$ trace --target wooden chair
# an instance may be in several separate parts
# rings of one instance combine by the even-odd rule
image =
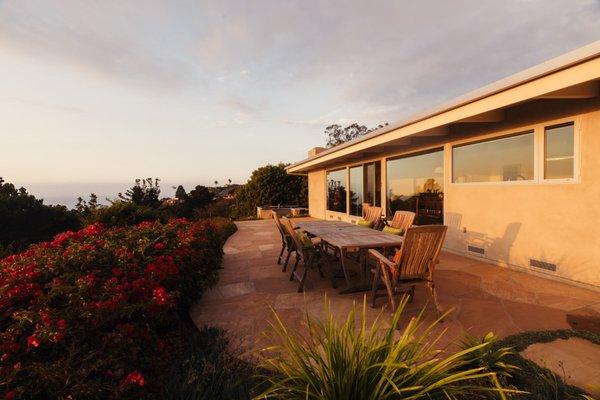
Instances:
[[[415,218],[416,213],[409,211],[395,211],[393,218],[388,224],[391,228],[401,229],[405,232],[412,226]]]
[[[290,277],[290,281],[296,279],[299,281],[298,292],[303,292],[308,271],[316,266],[318,269],[321,277],[324,277],[321,266],[326,260],[326,258],[322,247],[315,245],[310,239],[307,243],[303,243],[298,236],[289,219],[284,217],[281,220],[286,231],[291,236],[296,256],[296,260],[292,269]],[[300,260],[302,260],[304,268],[302,275],[296,271]]]
[[[275,222],[281,236],[282,243],[282,247],[277,261],[277,265],[281,263],[284,251],[287,251],[287,255],[282,270],[284,273],[287,269],[288,263],[292,252],[294,252],[294,245],[291,236],[287,232],[281,222],[277,213],[272,210],[272,216]]]
[[[434,283],[434,272],[447,230],[447,226],[439,225],[428,225],[409,228],[405,234],[401,248],[397,250],[392,260],[390,260],[376,250],[369,250],[369,255],[376,259],[377,265],[372,271],[374,275],[372,290],[372,307],[375,307],[379,288],[379,278],[383,279],[393,312],[396,310],[397,304],[395,294],[409,292],[411,301],[414,296],[415,285],[419,283],[426,283],[439,316],[440,310]],[[408,285],[409,289],[405,290]]]
[[[364,211],[364,215],[363,219],[367,221],[373,222],[373,229],[379,230],[381,223],[382,213],[383,211],[381,207],[370,206]]]

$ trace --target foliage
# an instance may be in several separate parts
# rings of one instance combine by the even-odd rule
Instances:
[[[181,185],[179,185],[176,189],[175,196],[178,200],[183,201],[187,198],[187,194],[183,186]]]
[[[252,216],[256,214],[256,207],[267,205],[285,205],[306,206],[308,201],[308,187],[307,178],[303,176],[288,175],[285,169],[287,164],[281,163],[277,165],[266,165],[255,170],[246,184],[237,191],[236,198],[231,210],[231,214],[232,218],[239,218]]]
[[[14,185],[0,178],[0,256],[6,255],[14,251],[20,251],[30,244],[51,239],[56,234],[66,230],[79,228],[80,224],[76,213],[68,210],[63,206],[52,206],[44,205],[42,199],[37,199],[24,188],[16,189]]]
[[[110,206],[97,208],[91,213],[87,215],[82,215],[82,220],[85,225],[96,223],[101,223],[109,227],[123,227],[136,225],[145,221],[166,221],[166,218],[163,218],[161,208],[157,206],[153,207],[145,205],[137,204],[131,201],[115,200]]]
[[[198,184],[194,189],[189,192],[183,199],[179,199],[179,203],[174,208],[174,213],[179,217],[192,217],[195,211],[206,209],[209,205],[215,201],[215,196],[213,192],[206,187]]]
[[[327,147],[333,147],[343,143],[354,139],[369,133],[375,130],[388,125],[388,123],[378,125],[376,128],[370,129],[363,125],[354,123],[343,128],[341,125],[335,124],[330,125],[325,128],[326,144]]]
[[[137,205],[152,207],[156,207],[161,204],[159,199],[160,193],[160,189],[159,185],[160,179],[156,178],[155,179],[149,178],[144,179],[136,179],[134,185],[123,194],[119,192],[118,196],[122,201],[131,202]]]
[[[428,326],[422,322],[423,312],[409,322],[399,334],[398,339],[395,330],[409,297],[405,297],[392,318],[390,327],[384,328],[378,318],[368,330],[366,324],[366,298],[359,321],[355,321],[355,310],[351,311],[344,323],[340,326],[335,320],[327,303],[326,310],[326,320],[322,322],[306,315],[308,335],[304,336],[287,328],[274,311],[275,322],[272,326],[272,342],[280,344],[262,350],[262,366],[274,370],[276,375],[266,378],[270,385],[258,398],[287,399],[420,399],[454,398],[464,394],[471,396],[483,393],[495,393],[502,399],[508,391],[500,387],[495,373],[482,366],[473,366],[472,363],[478,352],[489,346],[488,340],[455,353],[434,350],[440,336],[435,337],[432,332],[439,320]]]
[[[215,282],[222,257],[222,244],[227,230],[231,231],[231,223],[225,220],[192,223],[184,220],[173,220],[166,224],[147,222],[128,228],[108,228],[96,223],[76,232],[69,231],[56,236],[53,241],[31,246],[27,251],[0,260],[0,397],[37,398],[160,398],[171,361],[179,355],[185,339],[181,337],[181,325],[188,317],[188,307],[206,288]]]
[[[253,365],[241,360],[238,354],[232,352],[224,331],[216,328],[207,327],[200,330],[191,325],[185,341],[182,360],[175,360],[175,367],[168,378],[164,398],[194,400],[198,399],[217,400],[249,399],[256,383],[254,376],[256,372]]]
[[[525,332],[509,336],[493,344],[494,349],[509,347],[514,351],[506,357],[506,361],[518,367],[518,371],[505,380],[507,384],[520,389],[529,393],[521,397],[515,396],[519,399],[544,400],[580,400],[584,398],[585,392],[577,387],[566,384],[562,378],[551,371],[523,357],[518,353],[524,350],[530,345],[536,343],[545,343],[560,339],[568,339],[574,337],[578,337],[600,345],[600,334],[586,331],[570,330],[556,330],[552,331],[539,331]]]

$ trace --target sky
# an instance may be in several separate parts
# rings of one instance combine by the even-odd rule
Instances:
[[[148,0],[0,0],[0,176],[51,202],[96,191],[102,198],[125,188],[137,177],[161,177],[165,195],[172,185],[212,184],[213,180],[243,183],[254,169],[267,163],[292,162],[305,158],[308,148],[325,144],[324,128],[331,123],[348,124],[355,122],[372,127],[384,122],[394,122],[548,59],[600,39],[600,0],[556,0],[352,1],[230,0],[226,1]]]

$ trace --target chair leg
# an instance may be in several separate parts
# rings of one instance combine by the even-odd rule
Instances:
[[[436,309],[438,319],[441,315],[441,313],[439,304],[436,291],[434,282],[428,281],[427,284],[430,294],[433,299],[434,305]]]
[[[308,270],[312,267],[312,263],[314,258],[312,254],[308,257],[308,260],[305,260],[304,265],[304,270],[301,278],[299,282],[298,291],[299,293],[304,291],[304,284],[307,276]]]
[[[286,259],[282,269],[282,272],[286,272],[286,271],[289,261],[292,251],[291,249],[288,249]]]
[[[290,279],[288,280],[293,281],[294,279],[294,278],[299,261],[300,257],[298,254],[298,252],[296,252],[296,259],[293,267],[291,272]]]
[[[286,246],[285,247],[285,243],[282,243],[282,247],[280,252],[279,255],[277,262],[278,266],[281,262],[281,261],[283,254],[284,251]]]
[[[409,292],[409,302],[412,303],[414,301],[415,287],[417,285],[411,285]]]
[[[376,308],[376,303],[378,288],[380,276],[380,269],[376,267],[375,271],[372,284],[372,308]]]
[[[396,300],[395,300],[393,284],[389,273],[386,267],[386,266],[381,263],[380,262],[381,275],[385,284],[388,295],[390,301],[391,309],[392,307],[391,312],[394,313],[396,309]]]

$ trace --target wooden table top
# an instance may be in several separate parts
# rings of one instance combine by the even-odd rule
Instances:
[[[402,243],[403,238],[399,236],[341,221],[299,221],[294,223],[297,227],[318,237],[330,244],[341,249],[353,247],[354,248],[399,247]]]

